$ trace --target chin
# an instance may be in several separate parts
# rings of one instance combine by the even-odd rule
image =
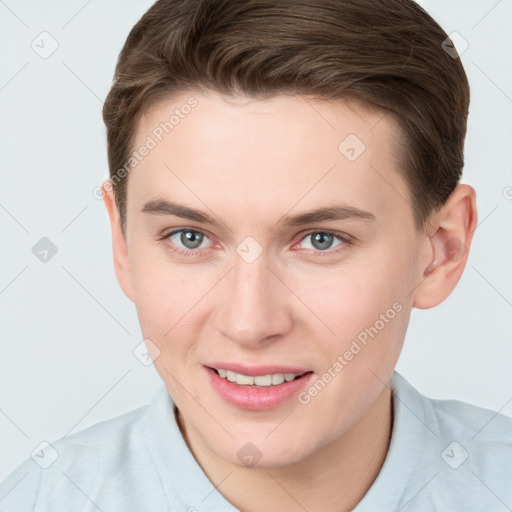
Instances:
[[[247,436],[241,437],[235,436],[227,446],[218,447],[216,451],[218,456],[230,463],[242,468],[265,469],[274,469],[288,466],[296,463],[308,457],[314,450],[314,446],[306,443],[311,443],[311,439],[308,435],[303,439],[293,438],[291,434],[286,437],[278,436],[272,440],[266,439],[262,436],[255,438],[251,441]]]

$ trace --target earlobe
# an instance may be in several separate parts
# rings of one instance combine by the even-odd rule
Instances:
[[[445,204],[436,215],[433,225],[433,233],[428,237],[431,248],[431,258],[424,268],[421,283],[415,291],[413,306],[420,309],[426,309],[434,307],[447,298],[460,280],[467,261],[470,247],[477,221],[476,198],[475,190],[471,186],[463,184],[457,186]]]
[[[134,298],[131,269],[128,255],[127,244],[122,232],[121,221],[112,184],[108,178],[102,185],[102,193],[104,201],[109,217],[112,235],[112,247],[113,251],[114,267],[118,281],[125,295],[133,302]]]

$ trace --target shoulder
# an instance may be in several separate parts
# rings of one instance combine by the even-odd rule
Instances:
[[[440,429],[445,432],[449,431],[456,434],[467,435],[471,434],[471,438],[478,442],[487,443],[497,443],[506,446],[512,446],[512,418],[504,415],[499,412],[457,400],[449,400],[429,399],[430,403],[438,418]]]
[[[52,442],[43,442],[38,445],[28,458],[13,471],[0,485],[0,507],[11,512],[32,510],[35,504],[45,510],[44,506],[54,508],[58,504],[66,507],[73,503],[73,508],[78,509],[87,502],[87,496],[92,495],[99,479],[110,473],[122,461],[129,465],[130,460],[141,447],[141,443],[145,436],[145,423],[143,419],[148,410],[149,404],[117,417],[101,422],[81,431]]]
[[[457,400],[445,400],[425,398],[425,405],[430,417],[434,417],[439,439],[444,442],[450,439],[466,449],[473,465],[484,469],[489,463],[495,467],[500,466],[509,470],[512,468],[512,418],[493,410]]]
[[[504,503],[512,503],[512,489],[510,482],[512,471],[512,418],[495,411],[457,400],[443,400],[430,398],[420,393],[401,377],[397,377],[397,389],[402,400],[406,400],[406,407],[410,402],[415,421],[419,424],[417,432],[422,432],[423,444],[421,451],[421,467],[414,471],[410,490],[406,493],[411,497],[425,486],[420,495],[414,501],[419,505],[423,503],[422,499],[436,510],[500,510]]]
[[[463,504],[466,510],[508,510],[503,507],[504,503],[512,504],[512,419],[498,412],[456,400],[441,400],[429,399],[437,418],[439,430],[438,457],[442,470],[433,483],[433,501],[444,506],[448,503],[453,503],[453,507]]]
[[[512,446],[512,418],[493,410],[478,406],[465,402],[451,399],[447,400],[435,399],[424,395],[417,390],[401,375],[395,372],[393,379],[394,392],[409,410],[426,421],[433,434],[441,439],[452,437],[465,439],[490,445],[496,443],[506,447]]]

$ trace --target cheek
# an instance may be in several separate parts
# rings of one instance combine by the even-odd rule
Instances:
[[[363,366],[379,359],[383,365],[388,360],[394,362],[400,350],[409,320],[410,303],[410,271],[403,271],[410,266],[409,256],[403,253],[395,254],[394,248],[384,248],[362,261],[331,269],[328,274],[323,270],[297,276],[294,285],[297,292],[310,311],[302,316],[303,327],[307,328],[323,349],[322,360],[327,367],[335,361],[337,356],[351,349],[353,354],[348,354],[349,358],[357,359]]]
[[[321,320],[326,333],[334,336],[346,338],[355,334],[360,330],[377,321],[381,314],[385,314],[397,301],[405,308],[405,301],[407,293],[407,278],[399,265],[390,261],[373,265],[339,267],[327,274],[324,270],[313,273],[304,273],[294,276],[293,285],[289,287],[296,290],[298,295],[311,314],[306,316],[316,317],[317,323]]]
[[[160,351],[160,357],[154,362],[160,374],[166,368],[174,374],[182,373],[188,363],[193,364],[198,346],[198,340],[202,337],[201,330],[209,326],[208,319],[214,306],[215,286],[219,279],[219,273],[200,264],[178,265],[172,262],[164,250],[138,248],[134,250],[132,271],[136,308],[143,337],[152,341]]]
[[[142,332],[145,338],[151,339],[165,350],[167,340],[172,340],[174,335],[187,324],[187,312],[193,311],[193,307],[201,297],[200,291],[201,285],[196,281],[186,277],[179,267],[171,265],[165,252],[139,248],[135,248],[132,254],[132,276],[136,307]]]

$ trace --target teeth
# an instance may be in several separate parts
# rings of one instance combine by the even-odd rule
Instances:
[[[290,373],[283,374],[281,373],[259,376],[249,376],[237,373],[230,370],[221,369],[217,369],[219,376],[226,379],[231,382],[235,382],[239,385],[251,386],[253,385],[265,387],[282,384],[284,382],[290,382],[300,375],[296,374]]]
[[[263,386],[267,387],[272,385],[272,375],[265,375],[263,376],[258,376],[254,377],[254,384],[259,386]],[[239,383],[238,377],[237,379],[237,383]]]
[[[252,385],[256,382],[254,377],[237,374],[236,377],[236,383],[240,385]]]
[[[285,375],[283,374],[276,374],[272,375],[272,385],[277,385],[282,384],[285,380]],[[289,373],[288,375],[290,375]]]

